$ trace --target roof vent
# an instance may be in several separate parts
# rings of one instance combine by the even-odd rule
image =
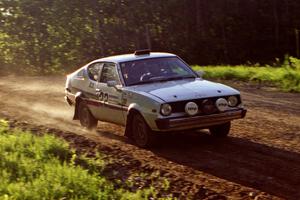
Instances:
[[[149,50],[151,49],[145,49],[143,50],[138,50],[134,52],[134,55],[138,55],[136,56],[141,55],[149,55],[151,51]]]

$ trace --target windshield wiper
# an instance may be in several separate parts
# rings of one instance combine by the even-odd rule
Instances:
[[[195,78],[197,77],[190,75],[186,75],[188,76],[179,76],[171,77],[159,80],[157,81],[167,81],[176,80],[180,80],[190,78]]]
[[[156,82],[156,80],[150,80],[146,81],[142,81],[130,84],[129,86],[140,85],[150,83]]]

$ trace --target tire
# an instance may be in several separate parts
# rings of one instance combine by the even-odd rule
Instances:
[[[152,130],[149,127],[142,116],[142,115],[139,114],[137,113],[133,116],[131,125],[132,135],[131,135],[136,145],[142,148],[148,148],[154,145],[154,134]]]
[[[94,118],[94,117],[91,113],[89,109],[84,101],[81,101],[78,106],[79,119],[80,121],[81,126],[82,126],[90,130],[95,129],[96,129],[98,121],[98,120]]]
[[[226,137],[229,133],[230,132],[231,122],[229,122],[219,125],[214,126],[209,128],[211,135],[217,137],[222,138]]]

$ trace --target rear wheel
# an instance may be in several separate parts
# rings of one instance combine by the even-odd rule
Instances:
[[[89,109],[84,101],[81,101],[78,106],[79,118],[81,125],[89,130],[94,129],[97,127],[98,120],[94,118],[94,117],[91,113]]]
[[[143,117],[139,114],[134,114],[131,125],[132,127],[132,137],[137,146],[144,148],[149,147],[154,144],[154,135],[153,131],[149,128]]]
[[[215,136],[216,137],[221,137],[219,138],[225,137],[229,134],[231,125],[231,122],[229,122],[219,125],[214,126],[209,128],[211,135]]]

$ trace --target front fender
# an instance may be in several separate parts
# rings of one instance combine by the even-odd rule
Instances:
[[[140,104],[138,103],[132,103],[129,105],[126,120],[127,120],[126,124],[131,119],[131,115],[135,113],[133,112],[137,112],[141,114],[150,128],[150,129],[154,130],[158,128],[157,127],[155,121],[158,118],[160,105],[161,104],[157,103],[150,105],[145,102],[144,102]]]

